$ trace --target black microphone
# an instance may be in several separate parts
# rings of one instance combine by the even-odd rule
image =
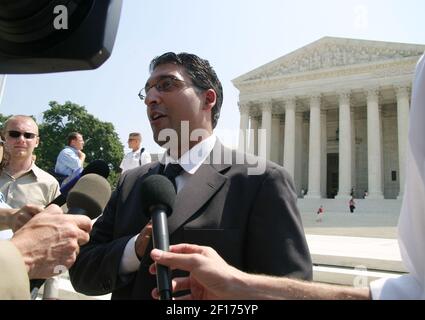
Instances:
[[[141,199],[143,212],[150,218],[152,219],[153,239],[153,247],[165,251],[169,251],[169,239],[167,217],[171,215],[176,195],[176,192],[173,185],[169,179],[161,175],[152,175],[145,179],[141,185]],[[157,284],[160,296],[160,300],[172,300],[172,288],[169,268],[163,265],[157,264],[157,270],[156,274]]]
[[[97,218],[103,211],[111,195],[111,188],[109,182],[103,177],[97,174],[89,173],[80,178],[67,196],[67,200],[68,214],[80,214],[85,215],[92,219]],[[36,298],[39,289],[44,283],[46,279],[32,279],[30,282],[31,295],[32,299]]]
[[[74,177],[68,182],[60,188],[60,195],[53,200],[50,204],[55,204],[61,206],[67,202],[66,198],[69,192],[74,186],[80,178],[87,174],[92,173],[100,175],[106,179],[109,175],[110,170],[108,166],[105,161],[101,160],[94,160],[87,165],[82,171]]]

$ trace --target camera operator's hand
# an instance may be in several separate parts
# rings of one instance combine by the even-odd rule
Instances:
[[[9,223],[9,227],[15,232],[18,230],[37,214],[43,211],[44,207],[43,206],[27,204],[28,205],[26,205],[20,209],[14,210],[14,212],[10,217]]]
[[[55,275],[55,267],[60,266],[71,267],[75,261],[79,251],[79,247],[89,241],[89,235],[92,225],[91,221],[88,217],[80,215],[65,215],[61,209],[55,205],[50,205],[47,209],[36,215],[13,235],[11,242],[15,245],[22,255],[30,279],[45,279]]]

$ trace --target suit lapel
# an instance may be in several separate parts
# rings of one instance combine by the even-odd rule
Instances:
[[[160,174],[161,170],[161,167],[162,165],[159,161],[158,163],[150,168],[149,169],[148,173],[147,173],[146,177],[154,174]]]
[[[205,204],[221,187],[227,179],[227,177],[219,173],[232,165],[230,164],[209,164],[214,162],[207,159],[198,170],[187,182],[177,195],[172,214],[168,219],[169,234],[171,234],[183,224]],[[218,140],[217,141],[213,149],[212,154],[222,154],[220,153],[214,153],[215,150],[224,148]]]
[[[227,178],[216,171],[213,167],[208,164],[203,164],[177,195],[172,214],[168,220],[169,233],[172,234],[177,229],[204,205],[220,188],[223,185]]]

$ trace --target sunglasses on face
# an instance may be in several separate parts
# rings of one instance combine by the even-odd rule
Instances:
[[[37,135],[38,134],[27,132],[22,132],[11,130],[12,131],[8,131],[8,133],[9,137],[14,138],[18,138],[22,136],[20,135],[23,135],[25,139],[34,139]]]

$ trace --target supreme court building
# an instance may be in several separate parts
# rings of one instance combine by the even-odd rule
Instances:
[[[240,130],[252,129],[254,133],[250,138],[240,140],[241,144],[245,143],[249,151],[284,166],[293,178],[298,194],[303,190],[307,191],[306,198],[349,198],[353,188],[355,197],[362,198],[366,190],[368,199],[396,199],[402,196],[404,187],[408,121],[412,82],[416,63],[425,50],[425,45],[371,41],[326,37],[232,80],[233,84],[240,91],[239,106],[241,116]],[[266,140],[258,139],[258,129],[263,129]]]

